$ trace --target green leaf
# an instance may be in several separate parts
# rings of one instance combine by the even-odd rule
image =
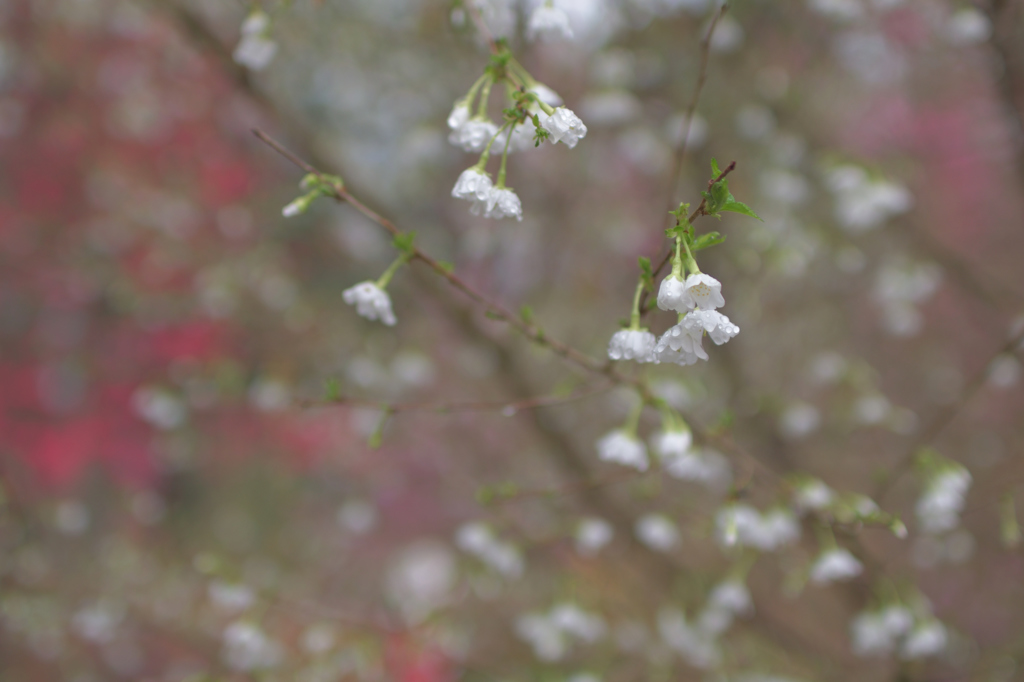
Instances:
[[[402,253],[411,255],[415,249],[414,244],[415,236],[416,232],[408,232],[396,235],[392,241],[394,248]]]
[[[453,263],[446,261],[438,261],[438,266],[445,272],[451,274],[454,270],[455,267]]]
[[[718,232],[714,231],[702,235],[695,239],[691,246],[691,251],[697,251],[711,247],[721,243],[725,241],[726,237]]]
[[[729,199],[724,205],[719,208],[719,212],[736,212],[756,219],[763,222],[763,220],[751,209],[746,205],[741,202],[737,201],[729,194]]]
[[[324,393],[324,399],[328,402],[335,402],[339,400],[341,396],[341,387],[340,382],[336,377],[331,377],[325,380]]]
[[[718,178],[721,173],[716,159],[712,157],[711,161],[712,175],[712,179]]]
[[[532,325],[535,318],[534,316],[534,312],[531,306],[527,305],[523,305],[520,309],[520,316],[523,322],[528,325]]]
[[[641,271],[641,278],[644,288],[653,293],[653,270],[651,264],[650,259],[645,257],[639,257],[638,261]]]

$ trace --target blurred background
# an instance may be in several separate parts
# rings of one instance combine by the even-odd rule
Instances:
[[[1024,331],[1024,7],[1019,0],[739,0],[715,25],[698,113],[686,124],[707,30],[718,9],[706,0],[554,0],[570,19],[573,40],[524,40],[537,0],[264,0],[265,28],[242,35],[255,6],[240,0],[0,0],[0,681],[445,681],[450,680],[1024,680],[1024,567],[1016,518],[1024,487],[1021,336]],[[699,202],[714,159],[737,162],[729,187],[765,221],[732,214],[696,223],[728,238],[701,258],[701,269],[719,279],[739,336],[698,366],[619,366],[646,379],[702,433],[702,469],[637,472],[597,460],[595,442],[626,419],[632,394],[531,345],[417,263],[399,271],[389,289],[399,323],[393,328],[359,318],[341,291],[380,274],[395,255],[386,232],[348,206],[322,200],[296,219],[280,216],[303,174],[249,132],[262,128],[398,225],[475,287],[515,310],[527,304],[548,334],[603,361],[609,338],[630,311],[639,257],[663,255],[672,158],[690,130],[676,200]],[[477,158],[448,143],[447,115],[488,63],[473,13],[582,118],[590,131],[574,150],[553,144],[510,156],[508,182],[523,200],[523,222],[484,220],[450,195],[452,184]],[[800,516],[801,539],[776,552],[736,551],[715,538],[716,514],[733,502]],[[837,492],[866,494],[910,529],[903,540],[882,525],[809,512],[791,499],[807,476]],[[918,511],[936,470],[912,464],[922,449],[965,467],[973,482],[951,523],[934,525]],[[900,602],[933,637],[914,649],[904,631],[872,649],[857,618]],[[806,576],[819,551],[838,542],[863,565],[851,580],[818,586]],[[714,587],[727,575],[747,584],[753,601],[713,624]],[[645,320],[659,334],[676,320],[656,309]],[[502,407],[540,395],[555,398],[535,410]],[[660,427],[653,410],[642,417],[642,437]],[[352,402],[325,400],[325,384]]]

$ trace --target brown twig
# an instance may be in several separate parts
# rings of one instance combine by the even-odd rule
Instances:
[[[516,401],[463,401],[442,403],[428,402],[391,403],[369,399],[342,397],[321,401],[306,401],[298,403],[302,407],[323,407],[340,406],[374,408],[392,414],[407,412],[433,412],[437,413],[482,412],[496,411],[510,417],[520,411],[566,404],[592,397],[610,389],[614,384],[606,383],[567,395],[559,396],[555,395],[537,396]]]
[[[694,115],[704,86],[706,81],[709,62],[711,39],[718,23],[728,10],[728,5],[724,3],[713,18],[701,43],[700,64],[698,71],[698,76],[692,96],[685,113],[685,126],[681,143],[675,151],[669,178],[667,195],[666,212],[674,210],[676,206],[675,197],[679,177],[688,148],[689,136]]]
[[[988,377],[989,369],[993,361],[1001,355],[1014,352],[1024,341],[1024,328],[1014,335],[994,352],[990,354],[984,365],[975,375],[967,386],[960,400],[942,410],[936,415],[908,448],[901,454],[885,482],[880,485],[872,497],[880,502],[895,486],[898,482],[911,468],[915,454],[923,448],[933,443],[969,404],[985,384]]]

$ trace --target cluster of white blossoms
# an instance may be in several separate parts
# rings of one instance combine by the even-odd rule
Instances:
[[[460,527],[456,533],[455,542],[456,546],[463,551],[475,557],[492,569],[508,578],[517,578],[522,575],[524,568],[523,560],[518,548],[511,544],[498,539],[490,527],[483,523],[477,522],[471,522]]]
[[[533,79],[511,56],[506,54],[506,66],[499,70],[489,69],[471,88],[465,97],[455,102],[447,121],[450,130],[449,142],[465,151],[480,154],[478,163],[462,172],[452,190],[452,197],[471,202],[471,214],[495,219],[510,218],[521,220],[523,215],[521,202],[515,191],[505,185],[507,156],[511,153],[525,151],[535,147],[544,139],[573,148],[587,133],[587,127],[575,113],[562,105],[562,99],[551,89]],[[491,86],[502,81],[510,83],[519,93],[512,103],[515,114],[507,117],[504,125],[498,126],[489,117],[487,111]],[[496,183],[485,169],[493,149],[502,150],[501,164]],[[543,6],[537,9],[542,19],[547,15]],[[557,14],[562,11],[549,8]]]
[[[659,458],[666,472],[672,477],[701,484],[713,492],[722,493],[731,485],[732,479],[731,469],[726,458],[713,450],[693,448],[692,434],[688,429],[668,428],[653,435],[651,439],[652,448]]]
[[[671,362],[685,366],[694,364],[699,360],[707,360],[708,356],[702,347],[702,339],[706,333],[716,345],[722,345],[738,334],[740,330],[728,317],[718,312],[717,308],[724,306],[725,301],[721,293],[721,283],[713,277],[699,272],[689,275],[685,280],[675,271],[662,281],[657,298],[658,307],[667,311],[674,311],[680,314],[679,322],[664,333],[656,344],[650,362]]]
[[[397,323],[393,312],[390,298],[386,291],[376,283],[371,281],[365,281],[347,289],[343,293],[343,299],[347,304],[356,306],[359,315],[370,320],[378,320],[391,327]]]
[[[836,198],[835,215],[841,226],[851,233],[861,233],[883,225],[890,217],[907,212],[913,205],[913,199],[910,193],[905,187],[886,180],[871,178],[863,168],[853,165],[845,164],[831,168],[826,174],[826,185]]]
[[[972,480],[970,473],[962,466],[952,463],[947,463],[937,471],[931,474],[925,488],[924,494],[918,500],[915,511],[922,530],[930,534],[939,534],[955,529],[959,524],[964,501]]]
[[[876,610],[862,612],[851,621],[850,628],[853,650],[856,655],[863,657],[887,656],[898,650],[900,657],[906,660],[920,659],[938,654],[945,650],[949,638],[947,628],[932,616],[917,617],[908,607],[897,604],[891,604]]]
[[[734,503],[721,508],[717,513],[715,519],[717,540],[725,547],[745,546],[768,552],[797,541],[800,536],[800,526],[798,520],[788,509],[776,508],[763,514],[753,507],[742,503]]]
[[[270,36],[270,17],[261,10],[257,9],[250,13],[241,26],[242,38],[233,53],[233,58],[235,62],[253,71],[258,71],[267,67],[277,52],[278,46]]]
[[[696,668],[705,669],[713,666],[720,660],[717,639],[729,629],[735,617],[753,612],[753,601],[745,584],[737,578],[729,578],[712,589],[704,608],[693,622],[689,621],[681,610],[670,608],[663,609],[658,615],[658,630],[663,641]]]
[[[527,613],[516,620],[515,629],[518,636],[531,645],[537,658],[543,661],[557,661],[565,657],[572,643],[592,644],[604,638],[607,632],[606,624],[600,616],[589,613],[574,604],[566,603],[554,606],[548,613]]]
[[[882,319],[885,330],[891,335],[899,337],[909,337],[919,332],[923,325],[924,319],[919,306],[931,298],[938,289],[942,279],[942,272],[937,265],[930,263],[917,263],[900,260],[894,260],[883,264],[877,272],[872,293],[882,310]]]
[[[242,619],[229,625],[223,633],[223,642],[222,659],[229,668],[242,672],[250,672],[274,667],[280,663],[284,656],[284,649],[281,644],[270,638],[254,623]]]

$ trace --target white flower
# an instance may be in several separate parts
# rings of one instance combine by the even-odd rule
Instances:
[[[822,553],[811,568],[810,578],[813,583],[824,584],[835,581],[846,580],[857,576],[862,572],[863,566],[851,553],[844,549],[838,548]]]
[[[721,493],[728,489],[732,480],[731,470],[725,457],[718,453],[710,450],[691,450],[683,455],[670,459],[665,466],[666,473],[675,478],[700,483],[713,492]]]
[[[258,35],[250,35],[242,38],[232,55],[235,62],[253,71],[258,71],[267,67],[273,59],[278,48],[277,44],[272,40],[266,37]]]
[[[634,360],[641,363],[652,362],[655,346],[657,341],[655,336],[646,330],[638,330],[624,329],[615,333],[609,342],[608,355],[613,360]]]
[[[548,86],[536,81],[529,90],[541,101],[553,107],[562,105],[563,101],[560,95]],[[541,120],[546,119],[547,115],[540,116]],[[535,103],[532,107],[536,107]]]
[[[268,638],[257,626],[245,621],[236,621],[227,627],[223,633],[224,647],[222,654],[223,659],[229,668],[239,671],[246,672],[276,666],[283,657],[284,652],[280,644]]]
[[[211,601],[217,608],[227,613],[244,611],[254,603],[256,597],[252,590],[245,585],[228,583],[222,580],[214,580],[208,587],[208,595]]]
[[[550,2],[546,2],[533,11],[530,17],[526,32],[527,38],[532,41],[539,37],[544,40],[561,38],[570,39],[574,36],[569,23],[569,16],[562,10],[555,7]]]
[[[657,342],[654,351],[654,363],[673,362],[682,365],[695,364],[698,359],[707,360],[708,356],[701,346],[701,342],[703,335],[703,327],[692,323],[686,317],[683,321],[667,330]]]
[[[714,609],[737,614],[748,613],[753,610],[753,602],[749,591],[743,582],[732,578],[721,583],[714,588],[709,598],[709,607]]]
[[[693,327],[698,327],[708,333],[715,345],[722,345],[738,334],[740,330],[738,326],[732,323],[728,317],[714,310],[706,310],[698,309],[689,313],[684,320],[684,324]]]
[[[988,40],[992,32],[992,25],[987,16],[977,9],[969,6],[953,13],[946,22],[944,29],[946,40],[955,45],[966,45],[977,44]]]
[[[518,221],[522,221],[522,208],[520,199],[511,188],[492,188],[487,196],[486,203],[485,217],[489,218],[498,219],[509,217],[515,217]],[[475,214],[479,214],[480,204],[475,204],[470,210]]]
[[[457,531],[455,540],[456,546],[463,551],[472,555],[494,570],[509,578],[518,578],[522,573],[524,568],[522,557],[518,549],[512,544],[500,541],[489,527],[479,522],[472,522],[463,525]]]
[[[798,486],[794,494],[794,501],[796,506],[799,511],[813,510],[816,511],[824,509],[833,503],[834,497],[833,491],[824,483],[817,479],[813,479]]]
[[[945,649],[948,642],[948,634],[944,625],[937,620],[919,625],[907,636],[900,653],[901,658],[908,660],[919,659],[940,653]]]
[[[537,658],[543,661],[557,661],[565,656],[567,649],[567,643],[562,632],[546,615],[534,613],[524,615],[518,618],[515,625],[516,634],[531,645]]]
[[[685,455],[690,451],[693,441],[692,433],[688,430],[667,430],[655,434],[652,438],[653,449],[663,461],[668,462]]]
[[[549,132],[552,143],[562,142],[570,148],[574,148],[580,139],[585,138],[588,129],[575,113],[564,107],[558,107],[550,117],[542,121],[542,126]]]
[[[464,100],[460,100],[455,103],[452,110],[449,115],[447,122],[450,129],[454,131],[469,121],[471,114],[468,103]]]
[[[661,638],[667,645],[685,657],[689,663],[695,667],[703,669],[711,667],[717,663],[720,657],[714,638],[700,628],[695,628],[687,622],[684,614],[674,609],[663,609],[658,616],[658,628]]]
[[[618,429],[607,434],[597,442],[597,447],[599,459],[633,467],[644,472],[648,467],[648,458],[646,448],[641,440],[622,429]]]
[[[951,530],[959,524],[959,515],[964,503],[964,499],[971,483],[971,475],[966,469],[957,466],[948,468],[934,476],[929,483],[923,496],[918,500],[915,511],[923,530],[928,533],[936,534]]]
[[[498,131],[498,127],[490,121],[482,118],[472,118],[453,130],[449,136],[449,142],[467,152],[480,153],[487,147]]]
[[[795,517],[789,511],[782,509],[773,510],[763,515],[751,506],[743,504],[732,504],[720,509],[716,515],[716,534],[720,543],[725,546],[749,546],[764,551],[772,551],[784,545],[790,544],[800,537],[800,527]]]
[[[575,537],[576,549],[578,553],[584,556],[593,556],[611,541],[614,535],[614,531],[610,523],[602,519],[594,517],[589,517],[582,520],[577,527]]]
[[[692,299],[686,291],[685,282],[680,278],[673,274],[665,278],[660,285],[657,300],[658,307],[663,310],[668,311],[674,311],[685,314],[694,307],[694,303]]]
[[[396,319],[392,311],[391,301],[386,291],[380,288],[373,281],[366,281],[349,288],[343,292],[343,299],[347,304],[356,306],[359,315],[371,320],[379,320],[389,326],[395,325]]]
[[[574,604],[567,604],[554,606],[548,616],[551,623],[555,625],[561,631],[587,643],[592,643],[602,638],[607,630],[605,623],[599,616],[590,614]]]
[[[485,172],[476,167],[472,167],[462,172],[452,190],[452,197],[474,202],[474,205],[482,203],[486,204],[493,187],[491,179]]]
[[[304,212],[308,204],[304,197],[300,197],[287,204],[282,210],[282,217],[294,217]]]
[[[721,292],[721,284],[717,279],[702,273],[690,275],[685,282],[685,291],[695,306],[705,310],[712,310],[724,306],[725,302]]]
[[[679,542],[679,532],[675,524],[662,514],[648,514],[638,520],[635,527],[635,532],[639,540],[648,547],[657,551],[667,552],[673,549]]]
[[[266,13],[258,10],[249,14],[241,27],[242,38],[238,45],[233,53],[233,58],[236,63],[255,71],[262,70],[271,62],[277,50],[277,44],[269,37],[270,21]]]

